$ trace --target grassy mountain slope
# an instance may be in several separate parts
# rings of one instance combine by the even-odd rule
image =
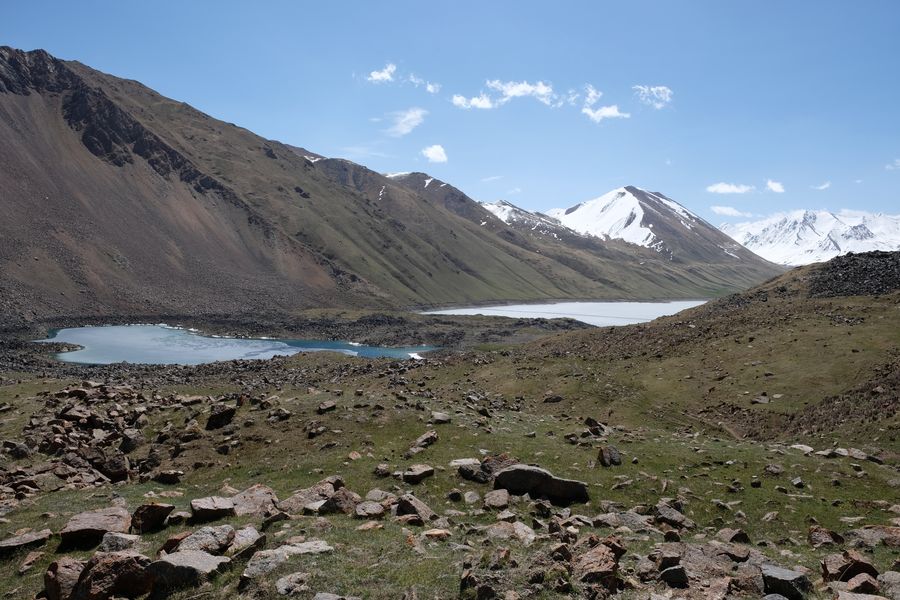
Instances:
[[[0,311],[15,320],[74,314],[198,314],[288,310],[318,306],[399,306],[561,298],[697,297],[724,293],[770,277],[776,270],[755,265],[711,266],[667,264],[614,247],[538,243],[500,226],[481,226],[485,210],[465,196],[453,204],[346,161],[323,159],[303,149],[262,138],[245,129],[212,118],[183,103],[167,99],[139,83],[104,74],[75,62],[62,62],[41,51],[26,53],[3,47],[0,51],[0,181],[5,218],[0,224]]]

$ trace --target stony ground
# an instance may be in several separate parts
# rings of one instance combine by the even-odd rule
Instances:
[[[872,288],[875,295],[810,297],[809,286],[821,272],[806,268],[753,291],[646,325],[564,333],[523,344],[486,345],[418,361],[365,361],[323,354],[195,367],[56,367],[32,347],[8,343],[0,388],[0,587],[9,597],[88,598],[134,597],[365,598],[751,598],[776,593],[788,598],[900,597],[900,464],[898,379],[900,295],[893,286]]]

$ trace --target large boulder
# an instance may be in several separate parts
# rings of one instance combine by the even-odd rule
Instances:
[[[49,540],[52,535],[52,531],[48,529],[44,529],[39,531],[34,531],[11,537],[0,541],[0,558],[10,555],[21,550],[43,546]]]
[[[216,555],[222,554],[231,544],[235,537],[235,529],[230,525],[222,525],[214,527],[210,526],[202,527],[195,531],[185,538],[181,540],[177,547],[178,551],[200,551]]]
[[[66,556],[64,556],[50,564],[44,576],[44,594],[48,600],[69,600],[74,589],[85,566],[85,562]]]
[[[165,555],[150,564],[147,568],[148,573],[153,577],[153,594],[162,596],[169,590],[196,586],[211,579],[229,567],[231,559],[220,556],[216,556],[200,551],[183,551]]]
[[[231,423],[236,413],[236,407],[223,404],[217,404],[212,406],[207,420],[206,427],[207,430],[213,430],[221,428]]]
[[[545,498],[558,505],[568,505],[574,502],[585,503],[589,501],[588,487],[586,483],[578,481],[559,478],[547,470],[536,466],[520,464],[505,467],[494,475],[494,489],[505,489],[510,493],[516,495],[528,494],[533,498]]]
[[[229,516],[235,516],[235,505],[231,498],[215,496],[193,499],[190,504],[192,515],[192,520],[199,522],[211,521]]]
[[[131,550],[120,552],[97,552],[89,559],[82,572],[71,596],[72,600],[106,600],[113,597],[138,598],[151,590],[152,578],[146,569],[152,561],[147,557]]]
[[[125,508],[116,506],[92,511],[88,511],[74,515],[60,532],[62,546],[67,547],[89,547],[96,546],[101,540],[105,533],[109,532],[128,533],[131,523],[131,516]]]
[[[822,576],[825,581],[840,581],[847,582],[857,575],[865,573],[875,578],[879,576],[877,569],[862,555],[858,552],[853,550],[849,550],[842,553],[829,554],[822,559],[821,564]]]
[[[252,515],[261,516],[273,509],[278,502],[277,494],[271,488],[262,484],[256,484],[231,497],[234,507],[237,516]]]
[[[309,504],[327,499],[333,495],[335,491],[343,487],[343,480],[338,476],[332,476],[322,480],[310,487],[297,491],[287,498],[277,503],[277,507],[281,510],[293,514],[298,514],[303,512],[305,506]]]
[[[765,594],[779,594],[790,600],[802,600],[805,596],[812,588],[811,582],[804,573],[787,569],[774,565],[762,565],[761,570]]]
[[[154,532],[162,529],[165,525],[166,518],[175,509],[174,505],[159,503],[150,503],[139,506],[133,513],[131,519],[131,524],[132,530],[140,534],[145,533]]]
[[[325,500],[318,510],[318,514],[331,514],[342,513],[350,515],[354,513],[356,505],[360,503],[363,499],[357,494],[345,487],[338,490],[329,498]]]
[[[272,571],[284,563],[291,557],[297,555],[331,553],[335,549],[322,540],[310,540],[302,543],[284,545],[271,550],[263,550],[255,553],[248,562],[241,576],[241,581],[245,584]]]
[[[252,525],[248,525],[236,531],[233,540],[225,552],[225,555],[230,557],[235,560],[245,560],[249,558],[258,550],[262,549],[266,543],[266,535],[261,533]]]

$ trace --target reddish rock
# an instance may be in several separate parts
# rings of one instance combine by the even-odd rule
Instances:
[[[822,574],[824,581],[849,581],[854,577],[860,574],[865,573],[877,578],[879,574],[877,570],[869,561],[856,551],[852,550],[848,550],[840,554],[833,554],[827,555],[821,562]]]
[[[121,552],[98,552],[91,557],[81,573],[72,595],[72,600],[105,600],[118,596],[133,598],[144,595],[150,591],[152,579],[146,569],[151,562],[149,558],[138,553],[130,551]]]
[[[318,510],[318,514],[322,515],[327,514],[343,513],[350,515],[354,513],[356,507],[362,500],[361,496],[350,490],[345,487],[338,490],[329,498],[325,500]]]
[[[69,600],[85,565],[84,562],[65,556],[50,564],[44,576],[44,590],[47,600]]]
[[[847,591],[859,594],[878,594],[880,591],[880,586],[878,581],[868,573],[861,573],[851,578],[847,583]]]
[[[599,544],[575,558],[574,573],[578,580],[587,583],[598,583],[610,590],[618,588],[618,561],[612,549],[603,544]]]
[[[131,518],[131,524],[132,530],[138,533],[147,533],[161,530],[165,525],[166,519],[174,509],[174,505],[158,503],[150,503],[139,506],[134,512]]]
[[[825,546],[839,545],[844,543],[844,538],[835,532],[820,526],[814,525],[809,528],[808,535],[808,541],[813,548],[818,548]]]

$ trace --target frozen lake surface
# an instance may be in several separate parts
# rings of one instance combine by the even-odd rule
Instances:
[[[705,303],[704,299],[685,301],[655,302],[565,302],[542,304],[530,304],[466,307],[426,312],[423,314],[503,316],[517,318],[570,318],[597,326],[625,325],[650,321],[659,317],[673,314]]]
[[[176,364],[191,365],[238,359],[265,359],[280,355],[291,355],[299,352],[322,351],[334,351],[350,355],[363,357],[418,358],[420,354],[436,348],[426,346],[398,348],[360,345],[352,342],[320,340],[232,338],[202,335],[195,331],[161,325],[125,325],[121,326],[97,326],[61,329],[51,333],[51,337],[43,342],[65,342],[82,346],[79,350],[57,354],[57,358],[67,362],[89,364],[108,364],[122,362],[138,364]]]

